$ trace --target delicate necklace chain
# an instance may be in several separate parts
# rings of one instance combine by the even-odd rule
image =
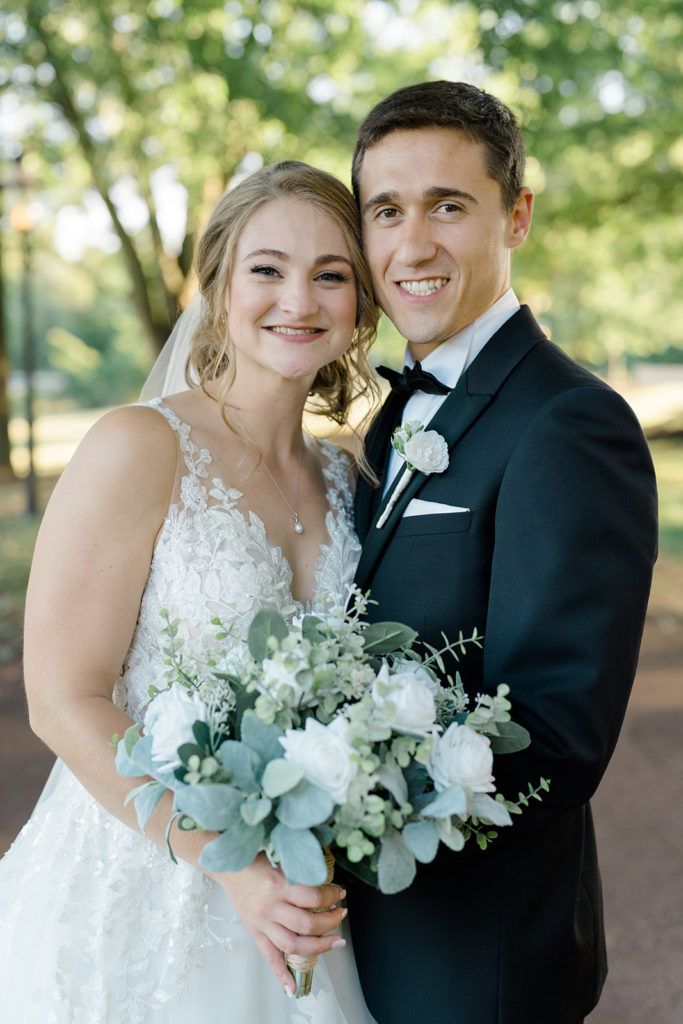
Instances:
[[[294,530],[299,536],[304,532],[304,528],[299,518],[298,510],[300,483],[303,453],[303,437],[302,435],[300,447],[295,498],[295,503],[294,508],[290,503],[279,484],[267,465],[262,455],[261,458],[261,463],[289,510],[293,518],[294,524]]]
[[[291,505],[275,477],[267,465],[261,453],[261,464],[274,485],[291,514],[293,519],[295,533],[301,535],[304,531],[304,527],[300,520],[298,513],[298,508],[304,445],[303,432],[301,435],[294,507]],[[256,447],[255,442],[240,419],[240,424],[249,441]],[[236,413],[233,409],[233,415]]]

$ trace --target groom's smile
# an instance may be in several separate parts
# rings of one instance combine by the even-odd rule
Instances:
[[[530,206],[520,198],[511,213],[505,212],[499,183],[488,175],[483,144],[470,141],[461,132],[450,128],[434,127],[393,131],[365,152],[359,179],[364,244],[380,306],[414,348],[419,359],[482,314],[508,289],[510,281],[510,249],[522,242],[528,229]]]

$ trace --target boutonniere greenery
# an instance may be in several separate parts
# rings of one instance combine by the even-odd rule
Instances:
[[[449,454],[446,442],[442,435],[433,430],[426,430],[423,424],[418,421],[408,421],[396,428],[392,436],[391,443],[393,448],[405,462],[404,470],[385,509],[375,526],[380,530],[387,520],[398,499],[405,489],[416,471],[427,475],[444,472],[449,465]]]

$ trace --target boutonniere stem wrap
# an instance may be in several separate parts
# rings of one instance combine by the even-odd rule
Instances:
[[[425,430],[424,425],[416,421],[407,421],[394,430],[391,441],[392,446],[405,463],[403,472],[386,507],[376,524],[376,528],[380,529],[384,526],[396,503],[415,473],[420,472],[426,475],[444,472],[449,465],[449,454],[446,442],[442,435],[433,430]]]

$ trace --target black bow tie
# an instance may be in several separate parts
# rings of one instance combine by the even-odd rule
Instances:
[[[385,366],[377,366],[377,373],[390,382],[392,392],[406,398],[419,390],[426,393],[444,395],[450,393],[451,389],[440,381],[432,374],[423,370],[419,361],[411,368],[405,365],[402,372],[397,371]]]

